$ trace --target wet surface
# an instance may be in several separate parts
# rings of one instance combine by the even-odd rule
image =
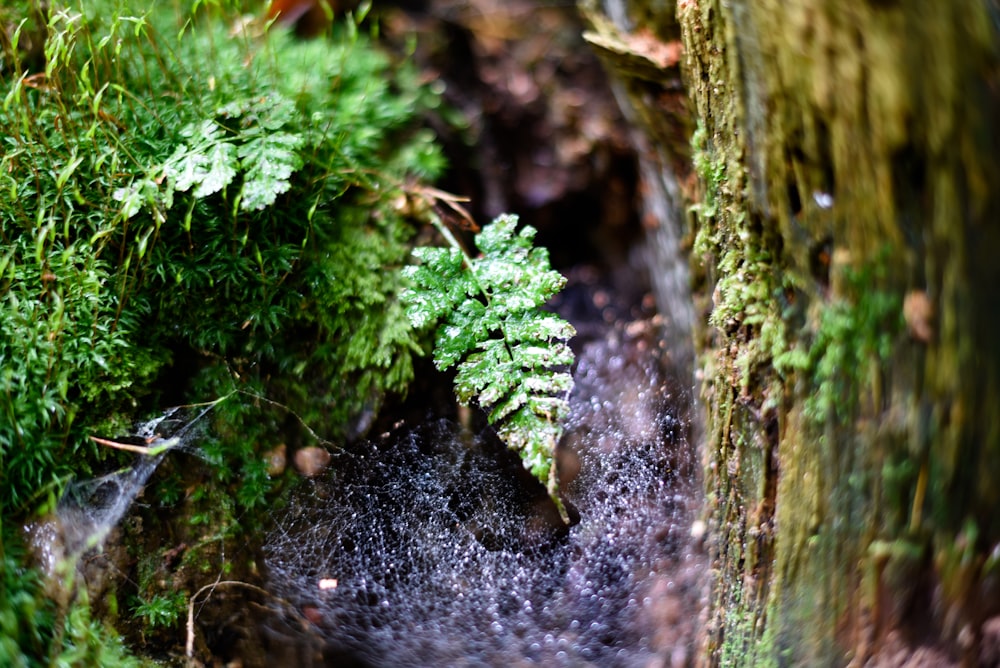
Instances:
[[[642,236],[635,208],[639,188],[636,159],[599,64],[582,41],[572,3],[431,0],[387,16],[382,26],[388,39],[421,33],[413,57],[430,80],[440,78],[448,102],[465,120],[465,130],[437,125],[454,167],[443,187],[472,198],[470,206],[479,221],[512,210],[533,226],[571,283],[553,304],[580,332],[571,344],[578,356],[570,422],[559,455],[565,499],[573,509],[573,526],[562,526],[545,494],[477,418],[460,423],[446,378],[419,379],[418,399],[375,419],[374,437],[334,453],[327,469],[303,480],[286,507],[272,510],[264,546],[202,535],[185,517],[161,518],[151,506],[133,514],[123,526],[131,556],[113,539],[109,548],[123,553],[101,573],[115,573],[123,602],[146,581],[164,592],[196,592],[190,638],[196,664],[256,666],[495,666],[690,666],[703,598],[705,560],[694,515],[701,498],[690,425],[691,380],[679,377],[654,306],[637,244]],[[125,630],[132,642],[181,663],[184,640],[175,630]],[[183,470],[189,453],[176,453],[163,466]],[[184,489],[185,496],[200,483],[195,475]],[[153,565],[148,557],[167,554]]]
[[[435,398],[379,417],[372,433],[383,434],[334,457],[328,472],[306,480],[286,510],[276,511],[260,564],[262,592],[221,586],[199,603],[196,621],[198,656],[244,665],[425,666],[429,665],[680,666],[693,664],[698,617],[702,608],[705,563],[693,514],[700,505],[700,486],[691,435],[691,380],[677,370],[649,290],[636,205],[639,194],[635,155],[599,63],[583,42],[572,3],[431,0],[387,16],[382,26],[389,40],[419,33],[413,59],[467,124],[463,131],[432,119],[454,166],[442,188],[471,197],[470,208],[480,221],[510,210],[534,227],[571,283],[552,305],[579,330],[571,344],[578,357],[572,417],[559,456],[565,499],[572,506],[575,525],[562,527],[544,493],[475,417],[461,426],[444,379],[438,378],[410,394]]]
[[[704,558],[692,530],[696,482],[686,419],[687,389],[668,376],[653,320],[606,327],[604,336],[580,343],[571,418],[560,454],[565,497],[574,510],[575,525],[562,527],[543,492],[521,476],[518,462],[489,437],[471,438],[450,420],[432,420],[419,427],[402,427],[339,458],[327,475],[306,481],[286,510],[274,515],[276,527],[265,544],[266,599],[257,626],[260,646],[239,657],[245,666],[293,660],[300,665],[475,665],[628,666],[687,665],[693,658],[698,611],[701,607]]]

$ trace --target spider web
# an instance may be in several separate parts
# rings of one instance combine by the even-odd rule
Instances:
[[[274,515],[277,526],[264,545],[269,590],[305,617],[324,640],[324,656],[350,657],[356,664],[377,666],[478,665],[646,665],[657,656],[685,657],[685,647],[667,647],[657,633],[663,619],[655,592],[678,583],[689,599],[698,595],[691,585],[696,567],[690,540],[692,477],[684,417],[672,412],[685,404],[669,394],[659,361],[642,346],[618,337],[588,345],[579,356],[563,461],[579,463],[579,474],[564,488],[565,498],[579,512],[579,521],[568,529],[551,520],[543,491],[517,480],[518,463],[499,456],[481,441],[468,443],[457,428],[444,421],[369,443],[322,479],[308,481],[286,509]]]
[[[34,540],[45,571],[53,574],[63,558],[73,564],[85,552],[102,546],[108,535],[126,513],[152,474],[170,450],[181,449],[198,452],[194,444],[202,432],[201,418],[211,410],[211,406],[171,407],[157,417],[135,425],[134,433],[125,439],[137,442],[133,444],[170,443],[156,455],[138,454],[131,465],[95,478],[71,481],[59,500],[54,517],[36,527],[37,536]]]

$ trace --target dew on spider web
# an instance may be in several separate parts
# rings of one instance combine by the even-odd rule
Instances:
[[[59,501],[53,516],[28,529],[44,571],[53,575],[64,561],[71,565],[85,552],[102,546],[109,533],[124,516],[155,470],[170,450],[180,449],[198,452],[194,444],[201,434],[202,418],[211,410],[211,406],[190,407],[173,407],[154,418],[136,425],[129,445],[155,446],[159,444],[166,444],[162,449],[151,454],[137,454],[131,465],[98,477],[70,482]]]
[[[563,460],[580,470],[564,487],[565,497],[580,517],[569,529],[551,520],[544,495],[535,494],[488,448],[463,440],[458,428],[442,421],[369,443],[353,457],[346,457],[325,477],[307,481],[288,507],[275,515],[276,528],[265,543],[267,588],[322,639],[322,653],[370,665],[647,665],[656,658],[683,663],[694,635],[685,631],[664,635],[663,624],[693,608],[701,559],[691,550],[691,463],[682,402],[668,395],[662,370],[654,356],[614,337],[611,342],[593,342],[580,353]],[[279,642],[296,643],[295,632],[269,629]],[[693,621],[673,620],[692,629]]]

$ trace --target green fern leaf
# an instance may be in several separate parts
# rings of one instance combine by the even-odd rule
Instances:
[[[228,104],[217,110],[213,118],[189,125],[182,132],[183,136],[191,139],[190,145],[182,143],[166,163],[166,172],[178,192],[190,192],[196,200],[219,193],[242,174],[242,184],[239,191],[239,208],[245,211],[262,210],[274,204],[278,196],[291,188],[291,176],[304,165],[299,151],[305,141],[301,135],[281,131],[293,117],[294,104],[274,95],[260,99],[242,100]]]
[[[575,358],[566,341],[576,333],[571,324],[540,308],[563,287],[566,279],[550,268],[546,249],[533,247],[534,229],[527,226],[517,233],[517,216],[503,215],[482,230],[475,242],[482,255],[476,258],[467,257],[439,221],[434,221],[451,244],[450,248],[425,247],[414,251],[420,263],[404,269],[412,287],[402,294],[412,326],[420,329],[436,322],[434,362],[441,370],[456,366],[455,395],[465,405],[476,399],[507,445],[519,453],[526,468],[547,487],[565,520],[565,511],[557,495],[554,451],[562,433],[562,421],[568,416],[568,397],[574,385],[569,370]]]
[[[198,124],[185,128],[182,134],[193,139],[191,146],[184,144],[179,146],[167,164],[167,172],[172,177],[175,190],[185,192],[194,187],[192,194],[196,199],[207,197],[220,191],[231,183],[237,174],[238,162],[235,147],[224,140],[222,129],[213,120],[205,120]]]
[[[261,210],[274,204],[278,195],[288,191],[291,187],[290,178],[294,172],[302,167],[303,162],[297,151],[303,142],[300,136],[287,133],[274,132],[261,135],[240,146],[238,150],[241,165],[245,171],[245,178],[241,194],[240,208],[244,210]]]

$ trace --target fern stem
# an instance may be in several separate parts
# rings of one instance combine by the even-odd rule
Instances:
[[[431,223],[445,239],[449,245],[459,251],[463,258],[464,263],[470,272],[477,288],[487,301],[488,305],[490,302],[490,296],[483,287],[476,272],[473,260],[459,241],[453,234],[446,224],[442,220],[434,211],[429,210],[426,214]]]

